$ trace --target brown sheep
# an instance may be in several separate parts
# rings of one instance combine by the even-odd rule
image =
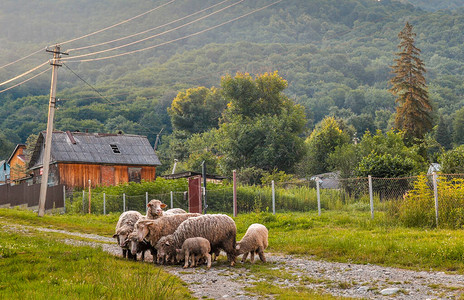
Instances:
[[[145,218],[141,219],[135,224],[134,229],[134,234],[138,242],[147,241],[153,248],[160,238],[167,235],[171,234],[177,229],[180,224],[189,218],[200,216],[200,214],[194,213],[188,213],[184,214],[167,215],[153,220],[149,220]],[[153,254],[156,255],[156,250]]]
[[[198,237],[206,238],[210,242],[212,251],[215,252],[219,249],[223,249],[226,253],[231,267],[235,264],[236,227],[235,222],[229,216],[220,214],[214,214],[212,215],[204,215],[188,219],[181,224],[179,226],[173,234],[166,236],[159,240],[155,247],[158,252],[159,257],[165,256],[171,258],[175,258],[176,249],[179,249],[187,238]]]
[[[135,211],[126,211],[120,215],[119,219],[116,226],[115,233],[113,237],[117,239],[119,245],[122,249],[124,258],[135,258],[131,254],[129,250],[128,239],[129,234],[133,232],[136,222],[143,216],[139,212]]]
[[[189,257],[191,261],[190,267],[196,266],[199,259],[204,258],[207,262],[207,269],[210,269],[211,265],[211,256],[209,252],[211,251],[211,247],[209,242],[207,239],[201,237],[197,237],[193,238],[189,238],[184,241],[181,249],[176,249],[177,261],[184,259],[185,261],[183,268],[189,268]]]
[[[268,246],[268,230],[264,225],[260,224],[254,224],[250,225],[241,241],[237,242],[236,247],[237,252],[237,256],[243,254],[241,262],[245,262],[249,252],[250,254],[250,259],[251,263],[254,263],[254,255],[256,252],[259,256],[262,262],[266,262],[266,259],[264,255],[264,251]]]

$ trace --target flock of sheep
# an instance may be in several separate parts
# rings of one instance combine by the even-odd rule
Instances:
[[[160,264],[171,263],[180,263],[184,260],[184,268],[196,266],[206,262],[208,270],[222,249],[227,255],[228,262],[233,266],[237,256],[242,255],[242,263],[246,260],[249,252],[251,261],[253,264],[255,252],[262,261],[266,262],[264,251],[268,245],[268,230],[263,224],[251,224],[241,242],[236,242],[236,225],[232,218],[223,214],[213,214],[203,215],[196,213],[187,213],[179,207],[163,211],[166,205],[159,200],[153,199],[148,203],[146,217],[135,211],[127,211],[120,215],[113,237],[117,239],[119,245],[122,249],[123,257],[136,260],[137,254],[141,252],[141,259],[144,260],[145,251],[149,250],[153,256],[153,261]]]

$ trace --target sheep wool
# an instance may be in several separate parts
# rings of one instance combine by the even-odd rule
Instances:
[[[264,251],[268,246],[268,229],[263,225],[258,223],[250,225],[241,241],[237,242],[236,248],[237,252],[237,256],[243,254],[241,262],[245,262],[249,252],[250,254],[250,259],[251,263],[254,263],[254,257],[255,253],[259,255],[261,261],[266,262]]]

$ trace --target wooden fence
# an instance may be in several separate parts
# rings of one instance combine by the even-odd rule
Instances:
[[[29,207],[38,206],[39,202],[40,184],[30,185],[25,184],[10,186],[12,185],[0,185],[0,206],[7,205],[13,206],[26,205]],[[60,208],[64,207],[64,185],[57,185],[48,188],[46,201],[45,208],[46,210],[56,208]]]

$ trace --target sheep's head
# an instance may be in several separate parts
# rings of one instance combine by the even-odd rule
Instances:
[[[175,249],[172,237],[173,236],[169,235],[161,238],[157,243],[155,247],[158,253],[158,256],[168,259],[166,258],[170,257],[175,257]]]
[[[163,207],[164,209],[167,205],[161,202],[160,200],[153,199],[148,203],[147,208],[147,216],[150,216],[154,218],[157,218],[163,215]]]
[[[240,252],[241,246],[240,242],[236,242],[236,246],[235,249],[236,255],[244,254],[243,253],[241,250]]]
[[[140,220],[135,224],[134,228],[134,232],[139,243],[140,242],[141,242],[146,238],[150,231],[148,225],[154,222],[151,221],[147,221],[146,219],[144,220]]]
[[[139,244],[137,237],[137,234],[134,232],[132,232],[128,237],[129,248],[132,254],[132,255],[136,255],[137,253],[138,248]]]
[[[116,236],[118,243],[120,247],[126,247],[128,242],[128,237],[131,232],[132,232],[133,228],[129,226],[125,225],[118,229],[118,230],[115,235],[112,236],[114,237]]]
[[[185,255],[184,251],[181,249],[176,249],[176,261],[178,261],[178,262],[183,260]]]

